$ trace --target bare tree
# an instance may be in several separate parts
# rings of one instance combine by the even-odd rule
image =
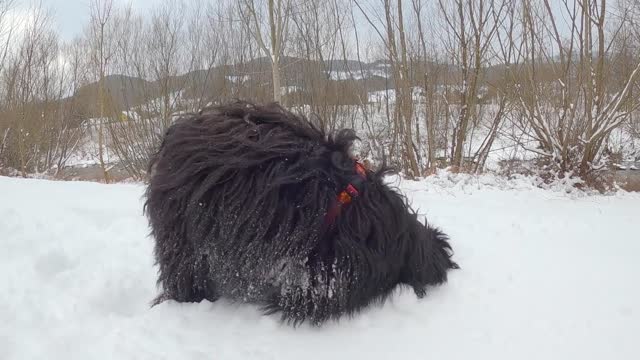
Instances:
[[[477,120],[476,115],[479,93],[482,82],[482,77],[487,66],[490,47],[498,28],[498,21],[501,17],[508,1],[491,0],[465,1],[461,0],[438,0],[439,9],[445,24],[445,30],[444,45],[453,61],[459,68],[459,106],[457,118],[454,122],[454,129],[451,152],[451,164],[458,169],[463,165],[463,155],[470,123]]]
[[[109,113],[105,79],[115,51],[114,40],[115,35],[113,17],[114,7],[113,0],[93,0],[90,4],[90,30],[89,40],[91,51],[92,63],[98,79],[98,94],[99,118],[97,122],[98,132],[98,158],[105,182],[110,182],[109,172],[105,160],[105,133],[104,129],[106,120]]]
[[[265,23],[263,14],[264,8],[257,6],[255,0],[244,0],[238,3],[239,10],[242,20],[246,25],[259,47],[269,59],[272,69],[273,98],[277,103],[282,101],[280,65],[280,60],[283,53],[283,45],[288,32],[289,22],[292,6],[291,0],[268,0],[267,5],[267,22]]]
[[[125,170],[135,179],[146,178],[148,160],[157,149],[162,137],[175,118],[183,113],[196,111],[213,102],[226,97],[223,80],[220,88],[219,54],[229,52],[220,34],[224,33],[221,18],[225,8],[208,7],[203,17],[201,12],[204,7],[196,5],[188,8],[180,4],[163,5],[146,18],[133,14],[129,9],[116,15],[119,29],[113,68],[121,74],[123,91],[121,95],[123,103],[111,116],[108,126],[111,146]]]
[[[184,78],[180,79],[177,75],[192,70],[185,65],[189,65],[188,58],[184,56],[184,50],[182,46],[185,40],[183,26],[184,22],[178,14],[186,12],[182,4],[174,2],[164,4],[153,14],[147,34],[147,51],[146,56],[149,61],[151,76],[157,85],[159,101],[159,114],[162,119],[162,129],[166,129],[170,124],[172,115],[177,109],[177,103],[180,91],[185,85]]]
[[[25,22],[15,47],[5,58],[2,71],[2,86],[4,90],[2,102],[2,115],[0,119],[0,126],[3,141],[0,145],[0,160],[8,166],[19,169],[23,176],[33,172],[39,173],[52,171],[54,175],[63,168],[78,140],[78,131],[69,120],[68,115],[70,108],[61,101],[69,94],[70,80],[66,64],[60,60],[61,51],[57,37],[51,28],[50,14],[43,8],[39,6],[30,9],[29,21]]]
[[[591,181],[603,167],[603,145],[613,130],[619,127],[640,104],[638,99],[629,99],[628,95],[640,73],[640,61],[636,60],[623,82],[615,87],[608,78],[615,72],[611,65],[617,55],[612,50],[612,45],[619,36],[622,25],[627,21],[624,8],[611,8],[606,0],[577,1],[563,0],[563,15],[568,17],[572,23],[569,36],[561,36],[558,29],[557,18],[548,0],[538,4],[525,0],[523,10],[523,31],[526,61],[526,75],[521,82],[519,100],[524,117],[532,127],[534,137],[540,145],[536,151],[560,172],[561,176],[572,173]],[[551,46],[546,40],[551,39]]]
[[[15,25],[11,22],[9,17],[9,13],[13,8],[15,4],[15,0],[0,0],[0,72],[4,67],[5,61],[9,52],[12,38],[14,31]]]
[[[397,0],[395,7],[390,0],[383,0],[382,15],[367,11],[359,1],[354,0],[354,4],[358,7],[363,15],[378,35],[385,46],[394,81],[395,91],[394,120],[393,142],[392,149],[400,149],[402,167],[406,175],[410,177],[420,176],[421,172],[418,162],[412,131],[413,113],[413,87],[409,76],[408,49],[405,32],[402,0]]]
[[[14,29],[14,25],[9,21],[8,16],[9,11],[14,7],[14,0],[2,0],[0,3],[0,74],[4,72],[5,68],[5,61],[9,52],[11,42]],[[7,142],[10,129],[7,125],[0,122],[0,168],[2,164],[3,153],[6,147]],[[0,88],[1,92],[0,105],[3,109],[7,105],[5,102],[8,89],[4,88]]]
[[[413,9],[416,21],[416,28],[418,36],[418,61],[423,64],[423,90],[425,109],[424,113],[427,132],[427,160],[426,165],[428,171],[432,171],[436,164],[435,158],[436,150],[435,132],[436,124],[436,114],[434,111],[434,85],[437,79],[437,73],[432,73],[430,78],[429,72],[427,68],[427,64],[429,60],[429,54],[427,49],[426,30],[423,23],[424,9],[424,2],[421,0],[412,0],[411,4]],[[419,129],[419,125],[415,128]]]

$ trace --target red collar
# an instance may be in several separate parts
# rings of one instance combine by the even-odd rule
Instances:
[[[330,226],[332,225],[343,207],[349,204],[352,200],[360,195],[358,188],[354,183],[361,185],[366,179],[366,168],[360,163],[356,161],[355,166],[355,170],[359,177],[347,185],[344,190],[339,193],[337,197],[335,202],[329,210],[325,216],[325,225]]]

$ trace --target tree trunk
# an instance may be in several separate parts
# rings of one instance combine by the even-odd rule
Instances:
[[[273,87],[274,101],[280,103],[281,103],[282,99],[281,88],[280,77],[279,62],[276,58],[272,63],[272,77]]]
[[[104,131],[102,122],[105,118],[104,83],[104,73],[101,73],[101,79],[99,89],[100,114],[100,118],[98,124],[98,154],[100,166],[103,176],[105,183],[109,183],[110,181],[109,175],[106,166],[104,158],[104,149],[103,151],[104,143]]]
[[[273,97],[275,102],[281,103],[282,99],[281,88],[279,63],[280,53],[280,33],[278,30],[276,23],[276,12],[274,0],[269,0],[268,4],[269,18],[271,37],[271,55],[272,71],[273,93]]]

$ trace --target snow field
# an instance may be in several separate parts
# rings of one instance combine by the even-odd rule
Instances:
[[[438,176],[419,182],[404,181],[399,185],[430,222],[449,234],[460,269],[450,273],[450,283],[432,290],[421,301],[409,290],[401,290],[383,306],[368,309],[356,317],[319,328],[304,326],[296,329],[279,324],[276,317],[263,317],[254,306],[225,302],[190,304],[164,303],[151,309],[148,304],[156,294],[152,246],[142,208],[142,185],[106,185],[78,182],[54,182],[0,177],[0,359],[438,359],[640,359],[640,263],[637,258],[640,253],[640,195],[625,193],[607,196],[567,193],[566,188],[537,189],[527,181],[502,182],[490,177],[453,178]]]

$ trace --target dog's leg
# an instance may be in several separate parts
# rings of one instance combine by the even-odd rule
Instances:
[[[217,287],[211,275],[210,268],[207,255],[202,255],[200,261],[195,264],[193,276],[193,289],[192,300],[195,302],[199,302],[203,300],[207,300],[213,302],[217,300],[219,296],[217,292]]]
[[[327,320],[332,316],[332,309],[338,309],[337,298],[333,298],[333,290],[327,285],[326,272],[315,276],[303,276],[304,280],[297,279],[274,286],[268,291],[263,302],[262,309],[266,316],[279,313],[281,317],[281,321],[295,326],[307,321],[314,326],[318,326]],[[304,269],[299,272],[307,274]]]
[[[174,300],[178,302],[199,302],[205,299],[212,302],[217,300],[218,296],[215,283],[212,279],[209,270],[209,266],[207,262],[207,256],[203,255],[199,260],[182,259],[178,256],[174,257],[179,260],[168,266],[161,265],[161,282],[163,289],[163,293],[155,299],[154,304],[157,304],[166,300]]]
[[[280,294],[278,290],[274,289],[272,295],[265,299],[261,308],[265,315],[271,315],[280,314],[280,320],[285,323],[291,324],[295,326],[302,323],[306,320],[307,316],[304,305],[300,301],[299,297],[291,296],[293,294]]]

